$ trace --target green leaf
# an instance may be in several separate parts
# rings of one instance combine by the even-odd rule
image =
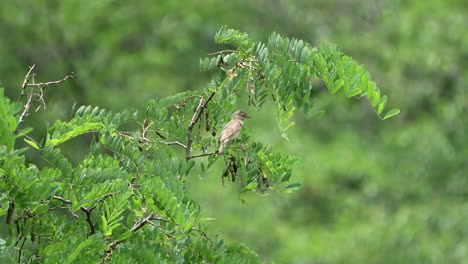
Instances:
[[[250,190],[256,188],[258,185],[257,181],[254,181],[252,182],[246,186],[246,189]]]
[[[395,108],[390,110],[389,110],[383,119],[384,120],[396,115],[400,113],[400,110]]]
[[[378,111],[377,111],[379,115],[381,114],[386,105],[387,100],[387,96],[385,94],[381,99],[378,106]]]
[[[90,237],[78,245],[75,249],[64,262],[65,264],[69,264],[74,262],[74,261],[84,249],[85,248],[92,244],[95,237],[96,236],[90,236]]]
[[[32,128],[26,128],[24,129],[20,132],[20,133],[16,135],[17,138],[23,136],[27,134],[33,130]]]
[[[60,133],[56,134],[59,135],[55,137],[56,133],[52,134],[54,138],[49,140],[46,144],[47,146],[52,145],[54,146],[62,143],[67,141],[72,138],[77,136],[91,131],[98,130],[103,126],[101,123],[93,122],[95,123],[87,123],[75,127],[71,130],[65,133],[60,135]]]
[[[331,93],[334,94],[344,85],[344,81],[341,79],[340,79],[336,81],[335,82],[331,90]]]
[[[108,229],[107,220],[104,215],[101,215],[101,224],[102,232],[105,233],[109,231],[106,229]]]
[[[291,184],[285,187],[286,192],[290,193],[291,192],[296,191],[302,188],[302,184],[298,183],[295,183]]]
[[[36,149],[39,149],[40,148],[37,144],[36,142],[29,140],[25,138],[24,141]]]
[[[35,214],[41,214],[47,212],[49,208],[50,207],[44,204],[43,205],[39,205],[34,211]]]
[[[358,88],[356,89],[354,89],[349,92],[348,97],[352,97],[357,95],[363,92],[362,91],[362,90]]]

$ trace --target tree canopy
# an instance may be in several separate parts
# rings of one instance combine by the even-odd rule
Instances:
[[[290,192],[298,190],[302,184],[291,182],[291,166],[295,158],[285,153],[275,152],[269,147],[255,140],[244,129],[240,138],[223,154],[213,151],[219,144],[217,134],[237,107],[239,99],[244,99],[258,111],[267,101],[277,106],[276,119],[283,137],[287,139],[286,131],[295,123],[289,122],[296,108],[309,115],[312,108],[312,78],[323,79],[333,95],[342,88],[347,97],[366,96],[379,117],[383,113],[387,100],[380,92],[364,67],[339,51],[334,45],[326,44],[320,48],[313,47],[301,40],[284,38],[274,33],[266,43],[252,41],[247,34],[223,27],[215,36],[216,43],[230,44],[232,49],[215,52],[212,57],[201,60],[201,70],[217,69],[217,76],[204,89],[184,92],[148,102],[145,110],[130,109],[119,112],[112,112],[98,107],[80,106],[70,121],[57,121],[49,127],[45,138],[39,141],[26,136],[30,130],[18,130],[18,126],[30,115],[35,99],[42,106],[45,87],[63,82],[74,76],[67,76],[63,80],[44,83],[34,83],[35,74],[33,65],[25,77],[19,101],[25,104],[13,103],[2,95],[2,157],[2,208],[0,215],[5,215],[9,233],[7,240],[1,240],[3,257],[20,262],[88,262],[138,263],[150,259],[158,262],[192,262],[254,263],[259,261],[258,256],[242,244],[228,243],[217,237],[210,237],[199,205],[187,195],[185,184],[187,177],[192,176],[196,158],[200,158],[200,172],[205,175],[219,158],[223,158],[226,165],[222,178],[238,183],[240,192],[252,191],[262,193],[271,191]],[[77,164],[73,164],[59,146],[85,134],[90,134],[89,153]],[[15,140],[22,137],[31,146],[38,150],[48,165],[25,164],[24,149],[15,149]],[[385,119],[397,114],[399,110],[393,109],[384,114]]]

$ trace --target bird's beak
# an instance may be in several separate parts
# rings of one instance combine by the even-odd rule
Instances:
[[[252,117],[246,114],[245,117],[246,118],[252,118]]]

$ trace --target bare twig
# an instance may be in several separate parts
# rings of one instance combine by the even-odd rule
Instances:
[[[215,52],[207,54],[209,55],[213,55],[226,53],[230,52],[228,53],[235,53],[238,51],[234,50],[223,50]]]
[[[26,86],[30,87],[45,87],[54,84],[58,84],[63,82],[69,79],[74,77],[74,73],[71,73],[71,74],[64,77],[63,79],[55,81],[43,82],[45,83],[29,84]]]
[[[39,102],[37,108],[36,106],[35,112],[39,111],[41,107],[46,108],[46,103],[44,99],[44,89],[50,85],[57,84],[61,83],[69,79],[74,77],[73,73],[70,75],[66,76],[62,79],[55,81],[46,82],[40,83],[34,83],[34,79],[35,75],[34,71],[35,65],[29,66],[29,70],[24,79],[21,88],[21,93],[17,101],[20,102],[25,95],[27,97],[25,105],[23,110],[20,116],[19,123],[23,123],[25,118],[29,115],[30,109],[36,102]],[[38,87],[39,91],[35,93],[34,88]],[[25,90],[30,86],[30,91],[28,92]]]
[[[153,217],[149,220],[154,220],[166,222],[170,222],[171,221],[167,219],[162,217]]]
[[[186,150],[187,150],[187,146],[182,143],[178,142],[180,141],[176,141],[170,142],[160,141],[160,143],[167,145],[178,145],[185,149]]]
[[[187,161],[188,160],[195,158],[207,156],[210,156],[218,153],[218,151],[214,151],[214,152],[205,153],[197,155],[194,155],[187,157]]]
[[[53,196],[53,199],[61,201],[64,203],[70,204],[74,203],[70,200],[67,200],[62,197],[58,196]]]
[[[20,102],[23,96],[26,94],[25,91],[26,88],[28,83],[29,83],[31,79],[31,78],[36,74],[32,73],[35,67],[35,64],[33,64],[33,65],[29,67],[29,70],[24,79],[22,86],[22,88],[20,96],[17,101],[18,102]]]
[[[142,123],[142,128],[141,137],[146,139],[147,138],[147,134],[149,127],[154,123],[151,121],[147,121],[149,120],[145,119],[143,125]]]

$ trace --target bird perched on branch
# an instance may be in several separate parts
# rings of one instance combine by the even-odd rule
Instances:
[[[221,133],[220,138],[220,146],[218,152],[219,154],[223,153],[224,149],[224,148],[228,142],[230,140],[236,137],[240,132],[243,126],[244,119],[251,118],[251,117],[241,110],[237,110],[233,115],[233,116],[232,120],[227,123],[224,127]]]

